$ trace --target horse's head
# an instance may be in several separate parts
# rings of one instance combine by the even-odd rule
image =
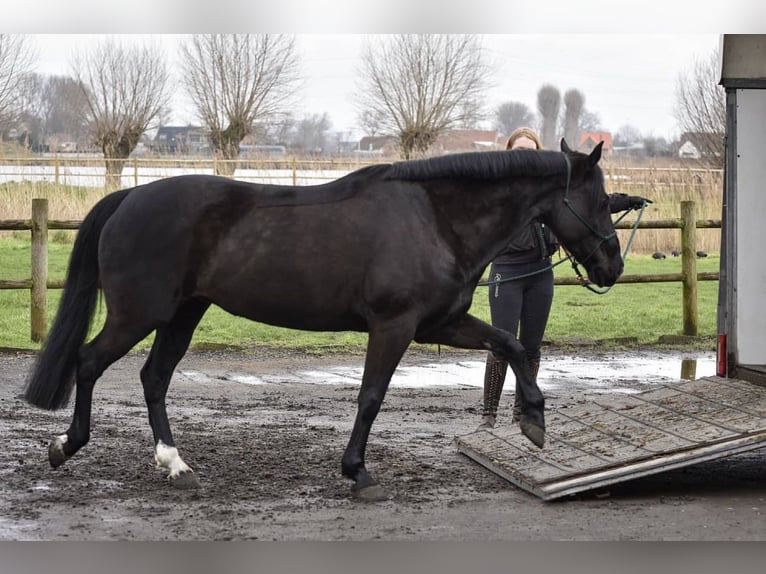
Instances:
[[[567,161],[567,187],[562,205],[548,214],[544,219],[554,232],[561,243],[578,262],[586,268],[589,280],[599,286],[610,286],[614,284],[623,271],[623,261],[619,243],[611,217],[608,197],[604,189],[604,176],[598,164],[601,154],[603,142],[599,143],[589,155],[571,150],[562,138],[561,149]]]

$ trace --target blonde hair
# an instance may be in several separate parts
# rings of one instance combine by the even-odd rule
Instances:
[[[535,142],[536,147],[538,150],[543,148],[542,143],[537,133],[529,127],[519,127],[514,130],[509,137],[507,144],[506,149],[511,149],[516,140],[525,137]]]

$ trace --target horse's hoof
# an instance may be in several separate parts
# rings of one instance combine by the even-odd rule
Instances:
[[[545,433],[545,429],[537,424],[529,421],[523,416],[520,425],[521,431],[529,440],[539,448],[543,448]]]
[[[185,490],[192,489],[196,489],[201,487],[200,483],[193,471],[188,471],[179,474],[174,477],[170,476],[169,475],[168,480],[171,486],[177,489]]]
[[[49,462],[52,468],[56,468],[63,464],[68,458],[68,457],[64,451],[64,442],[58,437],[51,441],[49,448]]]
[[[389,499],[384,489],[378,484],[372,484],[372,485],[361,487],[354,485],[351,489],[353,497],[357,500],[368,502],[375,502]]]

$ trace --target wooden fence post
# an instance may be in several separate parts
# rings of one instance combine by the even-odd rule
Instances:
[[[48,248],[47,244],[48,236],[47,222],[48,218],[48,200],[43,198],[32,199],[31,257],[31,338],[33,342],[42,342],[47,335],[47,291],[48,269]]]
[[[690,336],[698,336],[697,278],[696,261],[696,210],[694,201],[681,201],[681,217],[683,224],[681,232],[682,238],[682,271],[683,279],[682,283],[683,303],[683,334]]]

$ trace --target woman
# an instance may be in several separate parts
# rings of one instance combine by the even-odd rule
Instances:
[[[516,334],[524,348],[533,379],[537,377],[541,354],[540,350],[552,303],[554,288],[554,278],[550,257],[558,248],[558,243],[549,229],[539,222],[534,222],[514,237],[505,250],[498,255],[492,263],[490,270],[489,304],[492,325]],[[482,422],[479,428],[494,428],[499,403],[508,367],[508,362],[489,352],[486,360]],[[542,149],[541,141],[536,132],[527,127],[520,127],[513,131],[505,149]],[[631,209],[638,209],[650,201],[640,197],[621,194],[610,194],[610,211],[614,213]],[[514,401],[512,422],[517,422],[521,413],[518,385]]]

